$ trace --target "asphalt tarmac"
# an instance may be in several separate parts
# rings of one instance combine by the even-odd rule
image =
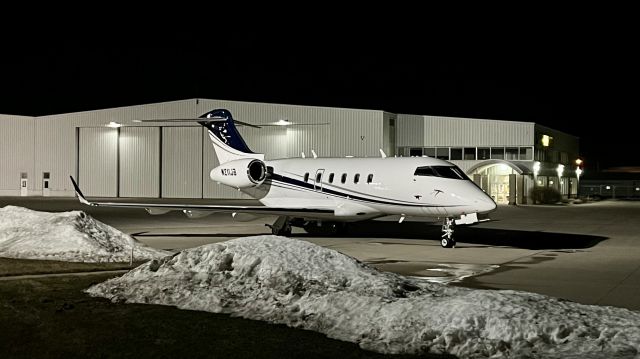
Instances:
[[[548,206],[539,205],[519,206],[501,206],[491,215],[492,221],[466,227],[456,227],[457,248],[451,249],[441,248],[439,243],[440,227],[431,223],[407,220],[400,224],[392,218],[354,224],[344,237],[314,237],[299,229],[294,229],[292,237],[312,242],[339,251],[384,270],[431,280],[478,288],[523,290],[548,295],[586,304],[608,305],[640,310],[640,202],[604,201],[584,204]],[[247,222],[236,222],[227,214],[216,214],[198,219],[190,219],[178,212],[157,216],[150,216],[143,210],[86,207],[71,198],[40,198],[0,197],[0,207],[8,204],[49,211],[80,209],[154,247],[175,250],[251,235],[270,234],[270,230],[264,224],[273,222],[276,217],[266,217]]]

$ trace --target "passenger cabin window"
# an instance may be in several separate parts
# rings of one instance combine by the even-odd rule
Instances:
[[[330,173],[329,177],[329,181],[327,182],[332,183],[334,178],[334,173]]]
[[[309,174],[310,173],[305,173],[304,178],[304,182],[308,182]]]
[[[342,184],[346,183],[347,175],[346,173],[343,173],[341,179],[341,183],[344,183]]]
[[[322,173],[317,173],[316,176],[316,183],[320,183],[321,181]]]
[[[367,182],[368,184],[372,183],[373,178],[373,174],[369,174],[367,178]]]
[[[355,174],[354,179],[354,183],[357,184],[359,182],[360,174]]]
[[[445,178],[454,179],[469,179],[464,173],[464,172],[457,167],[453,166],[421,166],[416,169],[413,176],[429,176]]]

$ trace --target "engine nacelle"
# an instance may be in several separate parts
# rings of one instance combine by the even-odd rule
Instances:
[[[214,181],[236,188],[245,188],[256,187],[262,184],[266,177],[266,166],[264,162],[258,159],[249,158],[227,162],[213,169],[210,173],[210,178]]]

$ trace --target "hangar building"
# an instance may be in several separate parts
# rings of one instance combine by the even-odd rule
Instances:
[[[203,127],[191,122],[140,122],[140,120],[194,118],[215,108],[227,108],[237,120],[265,126],[261,128],[239,127],[240,131],[251,149],[266,154],[266,159],[301,156],[303,152],[310,158],[313,150],[319,157],[365,157],[380,156],[380,148],[389,156],[430,156],[449,160],[459,166],[499,203],[526,203],[528,191],[534,184],[557,187],[564,196],[575,196],[577,185],[574,162],[579,152],[577,137],[533,123],[433,116],[397,114],[376,110],[334,108],[203,99],[176,101],[36,117],[0,115],[0,196],[74,196],[74,191],[68,176],[74,175],[87,196],[100,197],[203,198],[242,198],[242,193],[210,181],[208,172],[217,165],[213,150]]]

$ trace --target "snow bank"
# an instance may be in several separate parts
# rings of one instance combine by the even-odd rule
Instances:
[[[170,253],[148,247],[116,229],[100,222],[81,211],[74,211],[59,213],[40,212],[16,206],[6,206],[0,209],[0,257],[56,260],[80,262],[128,262],[130,258],[132,245],[134,260],[160,258]]]
[[[499,358],[638,358],[640,347],[640,313],[624,309],[583,305],[526,292],[478,290],[459,288],[417,280],[390,273],[381,272],[343,254],[307,242],[274,236],[255,236],[242,238],[186,250],[173,256],[147,263],[122,276],[91,287],[87,293],[117,301],[171,305],[181,308],[225,313],[322,332],[330,337],[357,343],[363,348],[384,353],[449,353],[464,358],[494,357]]]

